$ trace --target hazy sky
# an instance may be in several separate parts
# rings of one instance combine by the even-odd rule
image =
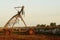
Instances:
[[[23,16],[25,21],[27,25],[31,25],[44,24],[49,24],[51,22],[57,22],[55,23],[60,24],[60,0],[0,0],[0,26],[4,26],[9,19],[14,15],[15,15],[17,11],[14,9],[14,7],[19,6],[20,6],[24,5],[25,7],[24,11],[25,9],[25,16]],[[23,23],[19,24],[22,25],[22,24]]]

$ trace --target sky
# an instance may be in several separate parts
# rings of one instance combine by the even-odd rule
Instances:
[[[28,26],[33,26],[39,24],[47,24],[48,25],[52,22],[57,22],[55,23],[60,24],[60,0],[0,0],[0,28],[2,26],[3,27],[10,18],[18,12],[13,8],[19,6],[24,6],[25,8],[24,7],[25,15],[23,17],[23,18]],[[20,25],[24,25],[23,24],[20,20]]]

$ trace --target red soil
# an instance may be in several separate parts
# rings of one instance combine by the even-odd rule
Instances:
[[[60,40],[60,36],[56,36],[48,35],[19,35],[17,36],[0,36],[0,40]]]

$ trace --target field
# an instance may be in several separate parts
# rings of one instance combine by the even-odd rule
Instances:
[[[16,35],[4,36],[0,36],[0,40],[60,40],[60,36],[47,35],[40,34],[42,35]]]

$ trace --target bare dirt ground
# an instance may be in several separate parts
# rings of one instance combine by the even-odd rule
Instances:
[[[60,37],[58,36],[46,35],[21,35],[20,39],[21,38],[23,40],[60,40]]]
[[[60,40],[60,36],[56,36],[48,35],[22,35],[14,36],[16,35],[12,36],[0,36],[0,40]]]

